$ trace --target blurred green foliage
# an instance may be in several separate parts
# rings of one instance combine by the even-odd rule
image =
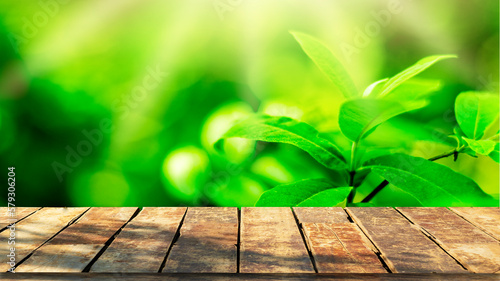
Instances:
[[[42,0],[25,2],[5,1],[0,4],[0,154],[1,180],[5,181],[9,166],[16,166],[16,203],[20,206],[166,206],[190,205],[252,206],[264,191],[278,185],[309,178],[330,178],[330,172],[305,153],[291,146],[234,139],[225,143],[225,154],[218,154],[211,145],[237,120],[254,112],[293,117],[311,125],[344,148],[351,144],[342,139],[337,121],[339,105],[344,101],[342,93],[309,59],[288,31],[294,30],[313,35],[330,46],[347,69],[357,89],[364,89],[373,81],[392,76],[421,58],[433,54],[457,54],[459,58],[440,63],[419,76],[438,80],[429,106],[381,125],[366,141],[373,146],[424,157],[435,155],[447,150],[447,138],[457,123],[453,112],[456,96],[463,91],[480,90],[498,93],[499,5],[498,0],[384,1],[325,1],[321,0],[235,1],[214,0],[200,1],[103,1],[99,0],[79,1]],[[454,162],[452,158],[438,161],[475,180],[484,191],[498,198],[499,174],[497,163],[482,155],[477,159],[465,155]],[[419,205],[414,199],[389,186],[372,203],[383,206]],[[381,179],[371,174],[356,194],[363,197],[363,187],[369,192]],[[6,205],[7,190],[0,194],[1,205]],[[387,139],[388,134],[399,137]]]

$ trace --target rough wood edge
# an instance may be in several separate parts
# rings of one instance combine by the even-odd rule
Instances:
[[[304,244],[307,252],[308,252],[309,257],[315,273],[318,273],[317,265],[312,250],[309,239],[308,239],[304,229],[295,210],[295,208],[291,208],[291,211],[296,223],[296,225],[302,238]]]
[[[422,232],[427,238],[433,242],[455,261],[463,268],[470,272],[474,272],[472,268],[464,261],[458,256],[453,255],[451,249],[447,247],[445,243],[444,243],[434,236],[432,234],[419,224],[412,221],[410,217],[404,214],[404,211],[399,209],[400,208],[395,208],[396,211],[403,217],[407,220],[416,228]]]
[[[363,234],[373,247],[373,249],[375,253],[379,258],[379,259],[386,270],[390,273],[397,273],[397,271],[394,265],[381,250],[377,247],[367,229],[363,226],[355,215],[351,214],[350,208],[346,208],[344,209],[355,225],[360,229]]]
[[[289,214],[291,215],[291,219],[293,219],[295,225],[293,229],[296,229],[301,238],[302,242],[299,247],[304,247],[299,250],[307,252],[308,262],[309,266],[307,266],[307,272],[305,269],[303,273],[314,274],[315,270],[313,262],[311,259],[310,253],[308,247],[305,242],[300,228],[298,224],[294,213],[291,207],[241,207],[241,225],[240,229],[241,229],[240,238],[243,232],[244,234],[246,224],[244,224],[245,218],[245,210],[249,211],[255,209],[279,209],[288,210]],[[256,273],[246,272],[244,274],[261,274],[265,272],[260,273],[254,272]],[[245,245],[244,241],[240,240],[240,244],[241,246]],[[240,257],[245,253],[240,251]],[[241,271],[241,258],[240,259],[240,273]],[[276,274],[279,272],[274,272],[272,274]]]
[[[177,240],[179,239],[180,235],[180,231],[181,229],[187,214],[189,207],[185,207],[184,213],[181,219],[173,236],[171,241],[167,241],[170,243],[166,253],[162,262],[159,269],[158,268],[158,273],[162,273],[164,269],[173,247]],[[167,274],[165,273],[163,273],[163,274]]]
[[[123,225],[119,228],[117,230],[104,244],[100,250],[98,252],[88,263],[81,272],[89,272],[91,268],[95,263],[109,247],[116,238],[125,227],[142,211],[142,208],[136,208],[135,212],[133,213],[129,219],[125,221]]]
[[[167,273],[197,273],[201,274],[206,273],[237,273],[238,257],[237,245],[238,243],[238,207],[188,207],[183,217],[182,223],[178,229],[180,236],[176,235],[176,240],[169,249],[165,267],[163,267],[162,272]],[[196,241],[196,246],[191,242]],[[205,257],[211,257],[206,260]]]
[[[500,242],[500,238],[494,237],[496,236],[492,234],[480,224],[474,221],[469,219],[456,210],[456,208],[448,208],[448,209],[459,217],[466,221],[489,236],[496,240],[496,241]]]
[[[364,280],[410,280],[414,281],[421,280],[438,280],[467,281],[500,280],[500,274],[494,274],[448,273],[437,274],[433,273],[394,274],[388,273],[379,273],[375,274],[365,273],[300,273],[296,274],[266,273],[259,274],[245,273],[208,273],[202,274],[180,273],[129,273],[125,274],[121,273],[0,273],[0,280],[142,280],[235,280],[351,280],[349,281]]]
[[[43,208],[44,207],[15,207],[18,208],[37,208],[37,209],[28,214],[25,215],[21,218],[17,219],[16,224],[21,222],[23,220],[31,216]],[[7,229],[9,225],[8,223],[5,227],[1,228],[0,229],[0,233]]]
[[[82,212],[74,217],[64,226],[57,232],[46,240],[33,250],[22,258],[19,262],[16,263],[16,268],[32,256],[34,252],[46,244],[53,239],[61,232],[80,219],[84,214],[90,210],[90,207],[86,207],[88,208]],[[41,208],[36,211],[43,209]],[[1,281],[3,279],[1,278],[0,278]]]
[[[349,221],[354,225],[355,225],[362,235],[361,236],[364,241],[369,248],[371,250],[377,255],[382,263],[386,269],[388,269],[387,265],[385,263],[380,257],[381,252],[380,251],[376,246],[371,239],[369,239],[365,232],[360,228],[359,224],[356,223],[351,216],[347,211],[347,209],[343,209]]]

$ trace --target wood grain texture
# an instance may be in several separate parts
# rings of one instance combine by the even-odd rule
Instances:
[[[387,273],[377,256],[369,247],[371,246],[363,240],[363,235],[356,225],[349,223],[338,224],[318,223],[304,223],[302,226],[310,249],[314,257],[317,269],[319,273]]]
[[[15,246],[16,262],[20,261],[66,226],[76,217],[80,215],[89,208],[43,208],[27,218],[16,224],[15,233]],[[6,243],[4,247],[0,247],[0,271],[5,272],[11,267],[7,263],[7,255],[11,251]],[[8,229],[0,233],[0,241],[7,241],[12,232]]]
[[[346,209],[353,219],[376,246],[379,250],[383,259],[391,271],[395,273],[460,273],[465,271],[459,264],[419,230],[411,225],[410,222],[395,210],[391,208],[363,208],[359,207]]]
[[[90,269],[90,272],[158,272],[181,221],[186,211],[185,207],[161,207],[157,208],[145,208],[131,221],[126,226],[108,248],[94,264]]]
[[[203,207],[201,208],[188,208],[184,222],[180,230],[180,236],[174,244],[168,257],[163,272],[202,273],[217,273],[221,272],[230,273],[237,273],[237,252],[238,230],[238,208],[229,208]]]
[[[364,235],[357,225],[352,223],[348,220],[347,215],[342,208],[335,207],[321,208],[309,208],[295,207],[293,210],[303,230],[309,250],[312,252],[318,273],[386,273],[375,252],[375,248],[371,243]]]
[[[94,244],[61,244],[57,245],[47,244],[40,248],[29,258],[16,269],[16,273],[27,272],[31,272],[35,273],[42,272],[81,272],[85,267],[97,254],[104,245]]]
[[[500,241],[500,208],[494,207],[480,207],[482,208],[474,207],[454,207],[449,209],[451,210],[468,221],[484,231],[499,241]]]
[[[163,273],[81,273],[18,273],[14,274],[4,273],[0,273],[0,280],[31,280],[46,281],[69,280],[109,280],[113,281],[134,280],[157,280],[182,281],[186,280],[195,281],[231,281],[235,280],[239,281],[250,280],[254,281],[275,280],[285,280],[289,281],[308,280],[312,280],[333,281],[337,280],[352,281],[363,281],[367,280],[374,281],[420,281],[424,280],[439,281],[494,281],[499,280],[500,275],[496,274],[394,274],[339,274],[313,274],[309,273],[287,274],[244,274],[240,273],[212,274],[207,273],[203,274]]]
[[[114,207],[95,207],[86,212],[81,218],[54,238],[50,243],[55,245],[60,244],[105,244],[132,216],[136,212],[138,208],[132,207],[112,208]]]
[[[500,242],[499,242],[446,208],[398,208],[406,217],[429,233],[431,238],[436,241],[439,245],[449,253],[465,267],[469,270],[476,273],[495,273],[500,272]]]
[[[240,272],[245,273],[311,273],[315,271],[311,261],[293,214],[290,208],[277,208],[242,208],[241,213],[240,256]]]
[[[137,208],[92,208],[87,212],[73,224],[68,227],[47,243],[34,252],[34,254],[17,268],[15,272],[81,272],[92,260],[105,245],[105,244],[131,217],[136,212]]]
[[[350,223],[347,217],[347,215],[342,208],[338,207],[294,207],[293,211],[296,215],[298,219],[301,223],[331,223],[329,224],[338,223]]]
[[[238,213],[236,208],[144,208],[134,219],[127,223],[138,208],[90,208],[86,213],[87,208],[42,208],[33,213],[33,209],[17,208],[18,216],[26,217],[16,224],[16,261],[23,261],[16,270],[16,274],[0,274],[0,280],[116,280],[120,279],[219,280],[457,280],[500,280],[500,242],[495,237],[498,233],[498,208],[397,208],[346,208],[355,223],[350,222],[345,211],[339,208],[293,208],[258,208],[242,208],[240,221],[239,268],[241,273],[237,273],[238,249]],[[383,274],[384,268],[374,252],[378,252],[392,272],[401,272],[396,274]],[[9,248],[0,248],[4,271],[11,267],[6,264]],[[0,241],[8,241],[11,229],[4,229],[0,234]],[[93,264],[90,273],[77,273]],[[319,273],[315,274],[310,254]],[[43,272],[36,275],[22,272]],[[162,273],[157,273],[166,261]],[[57,274],[53,272],[70,272],[66,274]],[[118,236],[114,237],[126,223]],[[105,273],[122,272],[118,274]]]
[[[13,222],[16,222],[22,219],[40,209],[39,207],[18,207],[14,208],[0,207],[0,229],[4,228],[5,227]],[[15,210],[15,212],[11,211]]]

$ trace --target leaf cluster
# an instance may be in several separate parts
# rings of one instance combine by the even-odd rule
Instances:
[[[334,182],[326,179],[309,179],[277,186],[263,193],[258,201],[256,206],[354,206],[366,201],[354,202],[356,190],[371,172],[385,179],[384,183],[366,198],[371,198],[388,183],[413,197],[424,206],[495,206],[498,202],[486,194],[473,180],[445,166],[432,161],[452,155],[457,159],[459,153],[466,153],[472,156],[486,155],[498,162],[499,150],[498,133],[499,98],[496,94],[481,92],[463,92],[457,96],[455,107],[457,125],[452,136],[457,144],[454,150],[429,160],[402,153],[393,153],[379,151],[370,157],[360,152],[360,148],[368,149],[365,144],[364,139],[376,130],[378,126],[397,116],[423,108],[429,104],[429,94],[441,87],[439,83],[413,79],[417,75],[438,62],[457,57],[453,55],[436,55],[423,58],[394,76],[377,81],[368,86],[363,92],[358,91],[352,79],[340,61],[321,41],[309,35],[293,31],[292,34],[305,52],[318,67],[346,98],[340,107],[338,122],[340,131],[352,144],[351,149],[346,151],[324,137],[311,126],[288,117],[274,117],[263,115],[255,115],[236,124],[216,143],[216,147],[221,147],[225,139],[235,137],[267,142],[290,144],[303,150],[328,169],[335,170],[337,177],[342,177]]]

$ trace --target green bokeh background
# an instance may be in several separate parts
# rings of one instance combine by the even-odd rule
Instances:
[[[499,59],[499,2],[495,0],[346,1],[248,0],[169,1],[157,0],[105,0],[71,1],[43,0],[38,1],[4,1],[0,3],[0,168],[0,179],[6,184],[7,167],[16,166],[16,202],[18,206],[176,206],[183,205],[252,206],[262,192],[278,184],[314,177],[333,177],[330,173],[304,153],[290,146],[258,143],[237,139],[226,142],[224,155],[217,154],[211,146],[235,121],[255,112],[293,117],[309,123],[348,149],[349,143],[341,141],[337,120],[343,97],[302,51],[288,31],[295,30],[313,35],[325,42],[345,65],[360,90],[374,81],[391,76],[425,56],[436,54],[455,53],[460,57],[437,64],[418,77],[442,80],[443,85],[427,108],[395,119],[379,128],[367,141],[378,147],[394,147],[416,156],[431,157],[451,149],[434,141],[437,136],[451,133],[455,124],[453,106],[456,95],[465,90],[485,90],[498,93]],[[472,178],[488,193],[498,198],[499,178],[498,164],[487,157],[473,158],[463,154],[456,163],[447,158],[439,161]],[[418,205],[417,201],[389,186],[375,198],[374,204],[384,206]],[[358,196],[365,195],[381,181],[376,178],[370,178],[359,190]],[[0,204],[6,206],[7,184],[4,192],[0,192]]]

